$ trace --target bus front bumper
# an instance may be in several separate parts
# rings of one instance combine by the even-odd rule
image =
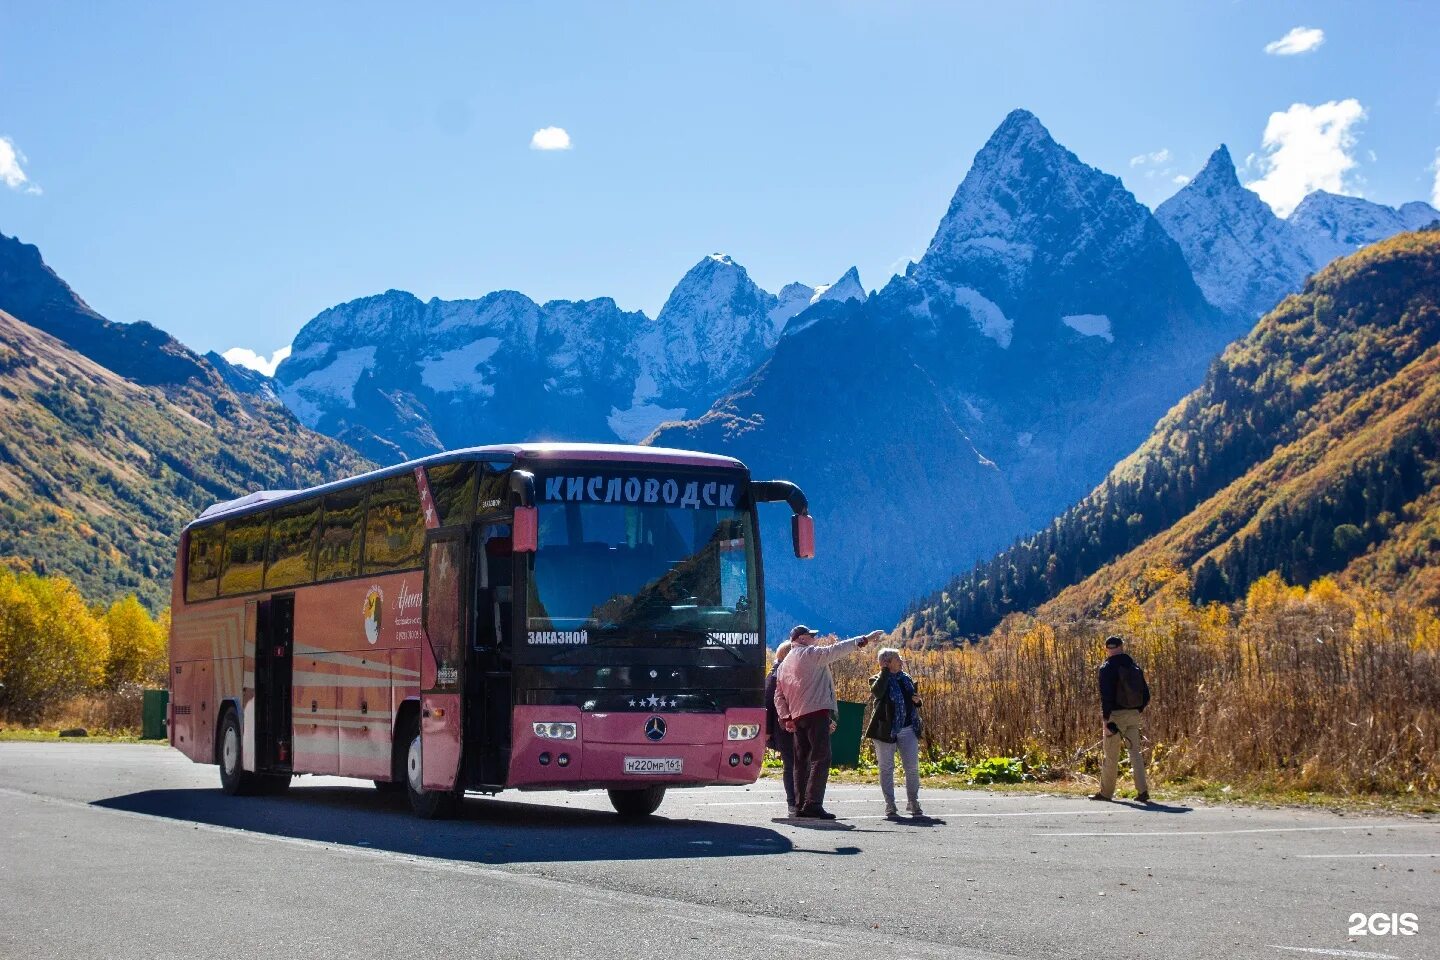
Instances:
[[[763,731],[766,716],[763,708],[733,708],[720,713],[615,712],[590,714],[573,707],[516,706],[513,713],[512,748],[507,786],[520,789],[641,788],[651,786],[743,785],[753,783],[759,776],[765,751]],[[544,737],[536,733],[537,724],[548,730],[553,726],[574,725],[575,738]],[[746,739],[727,739],[733,727],[751,727],[759,733]]]

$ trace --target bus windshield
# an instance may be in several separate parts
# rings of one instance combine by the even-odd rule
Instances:
[[[729,506],[694,509],[657,503],[645,504],[568,502],[539,505],[539,544],[529,582],[527,617],[529,631],[588,631],[593,641],[637,642],[641,633],[757,631],[753,527],[749,512]]]

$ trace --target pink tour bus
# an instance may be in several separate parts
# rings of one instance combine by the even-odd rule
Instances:
[[[260,492],[206,509],[181,535],[172,597],[170,738],[172,745],[197,762],[219,764],[222,787],[230,794],[284,790],[298,773],[370,778],[381,790],[406,790],[415,813],[428,818],[451,815],[465,791],[606,788],[617,813],[650,815],[670,787],[752,783],[763,757],[764,594],[756,509],[761,502],[788,502],[795,555],[813,556],[813,526],[803,493],[786,481],[752,481],[744,464],[731,458],[679,450],[609,445],[539,443],[487,446],[445,453],[307,490]]]

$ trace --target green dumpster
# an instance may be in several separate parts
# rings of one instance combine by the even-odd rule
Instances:
[[[156,690],[148,689],[143,691],[142,702],[142,739],[153,740],[167,738],[166,717],[170,691],[162,689]]]
[[[838,701],[838,721],[836,729],[831,736],[832,767],[858,767],[865,714],[867,703]]]

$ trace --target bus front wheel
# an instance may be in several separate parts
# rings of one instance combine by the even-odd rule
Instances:
[[[639,818],[651,815],[658,809],[665,795],[665,788],[661,786],[652,786],[647,788],[629,789],[609,789],[608,794],[611,802],[619,816],[627,818]]]
[[[445,791],[428,790],[423,787],[422,772],[422,749],[418,719],[408,726],[408,748],[406,754],[406,787],[412,811],[423,819],[447,819],[454,816],[458,810],[461,793],[457,790]]]

